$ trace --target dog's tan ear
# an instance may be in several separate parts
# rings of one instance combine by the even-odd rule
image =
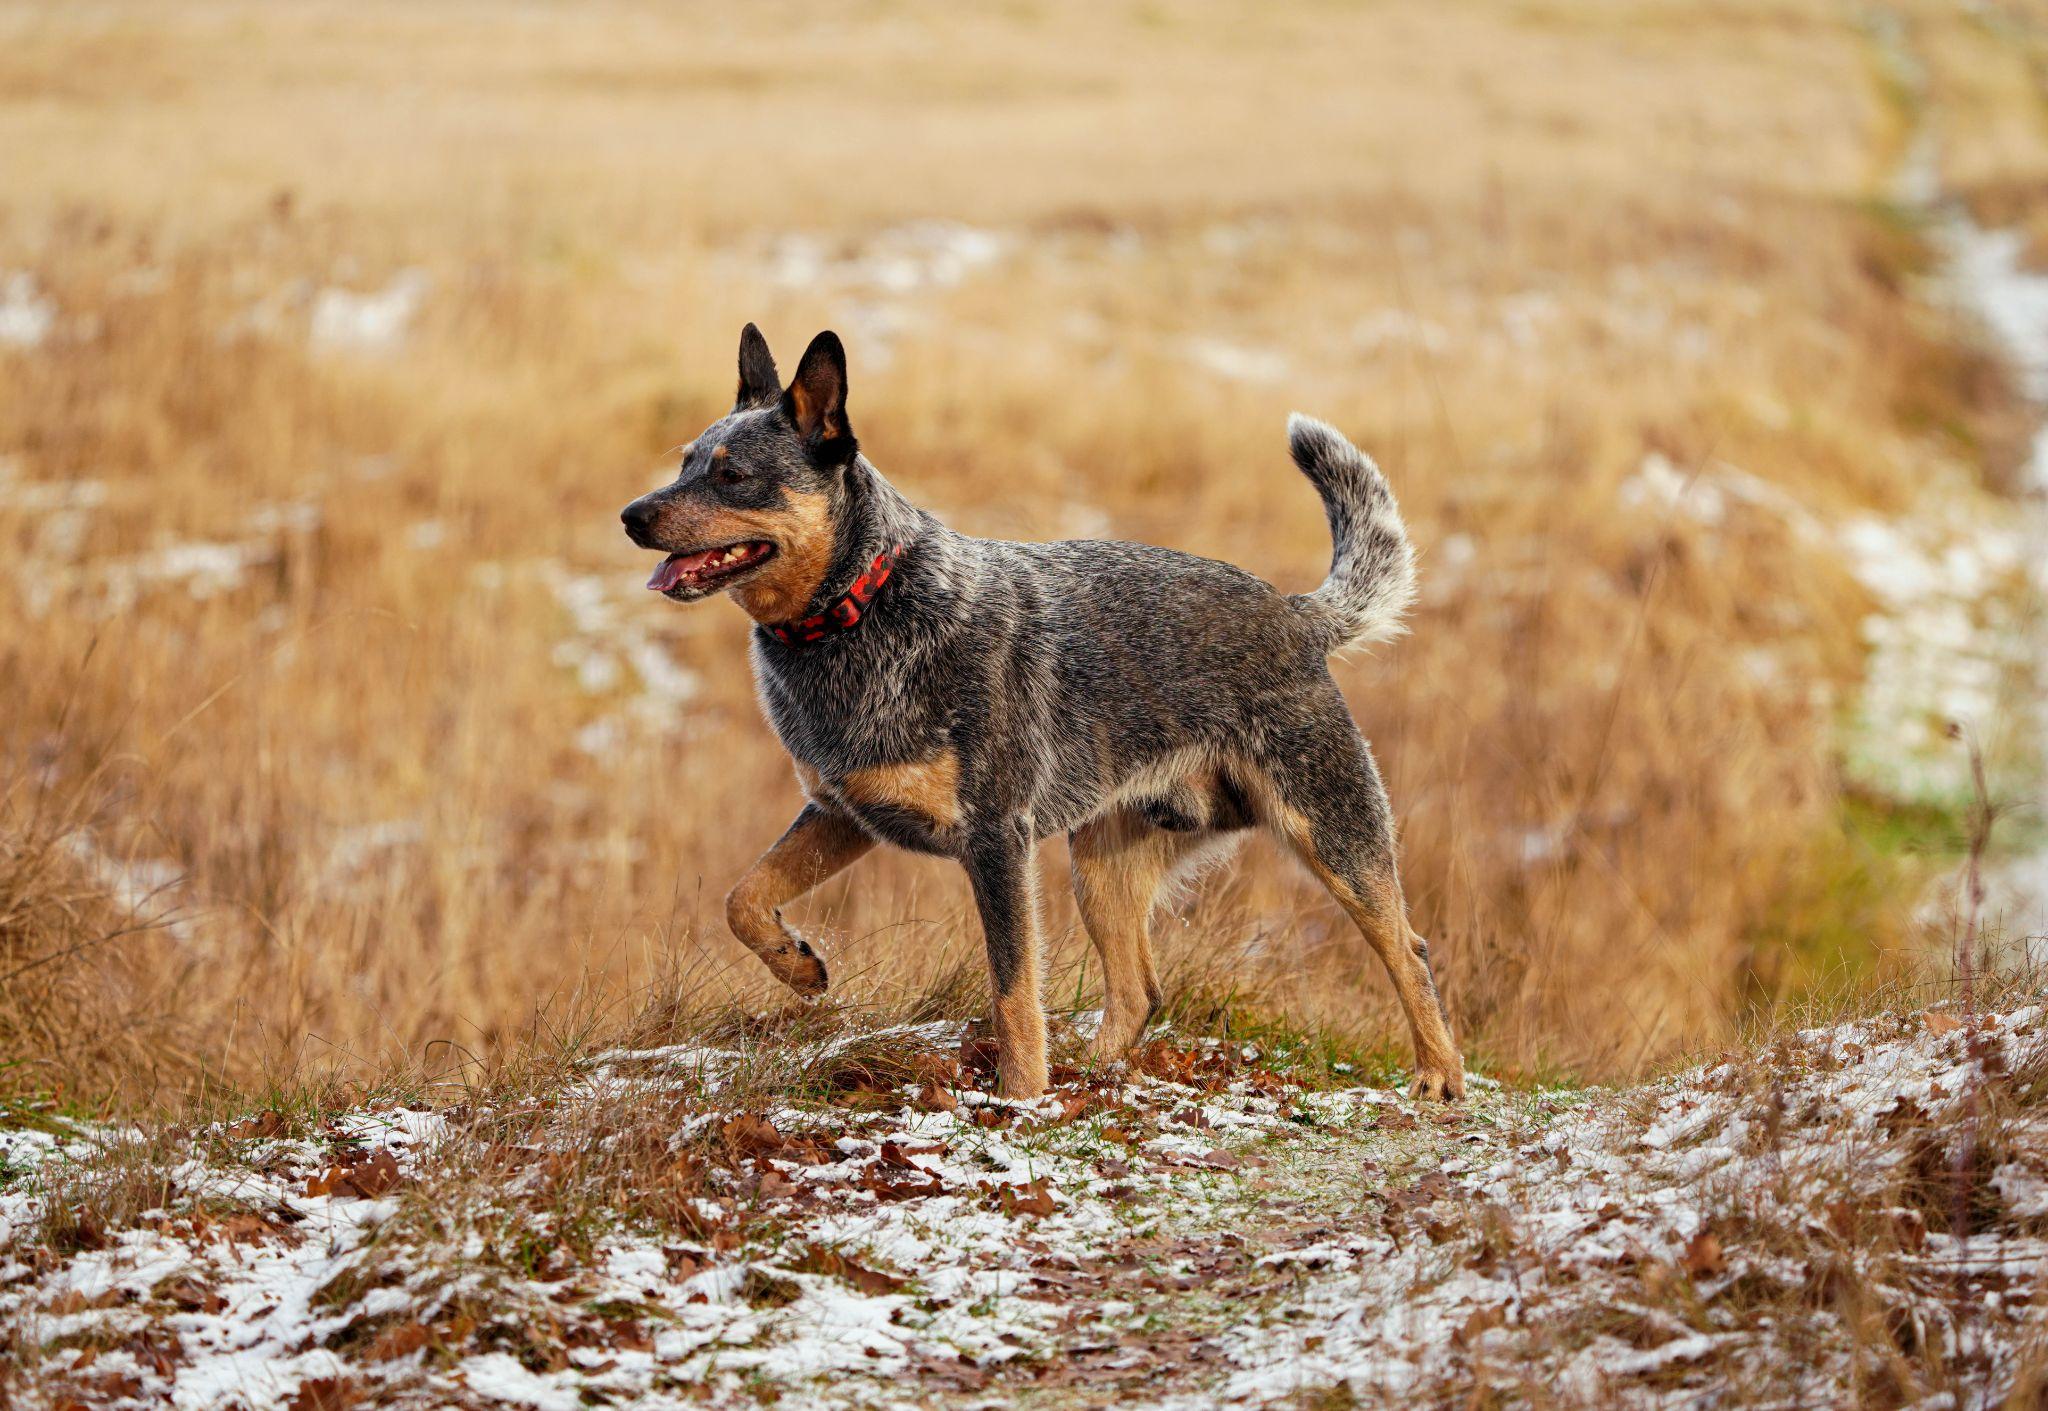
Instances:
[[[738,356],[738,387],[735,410],[742,410],[771,404],[781,393],[780,379],[773,356],[764,337],[753,322],[745,324],[740,337]]]
[[[828,330],[817,335],[806,349],[796,373],[783,396],[783,404],[813,456],[833,463],[850,458],[857,447],[845,409],[847,384],[844,348],[837,334]]]

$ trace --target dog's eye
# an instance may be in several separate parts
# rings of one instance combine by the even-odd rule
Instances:
[[[747,478],[745,472],[724,460],[712,472],[713,481],[722,486],[735,486]]]

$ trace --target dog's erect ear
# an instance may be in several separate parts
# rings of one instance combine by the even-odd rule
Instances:
[[[780,380],[772,354],[764,337],[753,322],[749,322],[741,332],[738,355],[738,386],[735,411],[766,405],[776,400],[781,394]]]
[[[858,448],[845,412],[847,383],[844,349],[836,333],[827,330],[817,335],[808,346],[781,403],[814,457],[829,464],[849,460]]]

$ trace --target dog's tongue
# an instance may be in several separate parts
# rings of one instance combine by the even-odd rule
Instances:
[[[657,592],[666,592],[678,584],[686,574],[702,565],[710,557],[711,549],[690,554],[672,554],[661,562],[648,581],[647,588]]]

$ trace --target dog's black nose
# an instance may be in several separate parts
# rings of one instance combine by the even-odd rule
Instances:
[[[636,543],[643,544],[653,525],[656,509],[644,500],[636,500],[625,507],[621,514],[621,519],[629,536]]]

